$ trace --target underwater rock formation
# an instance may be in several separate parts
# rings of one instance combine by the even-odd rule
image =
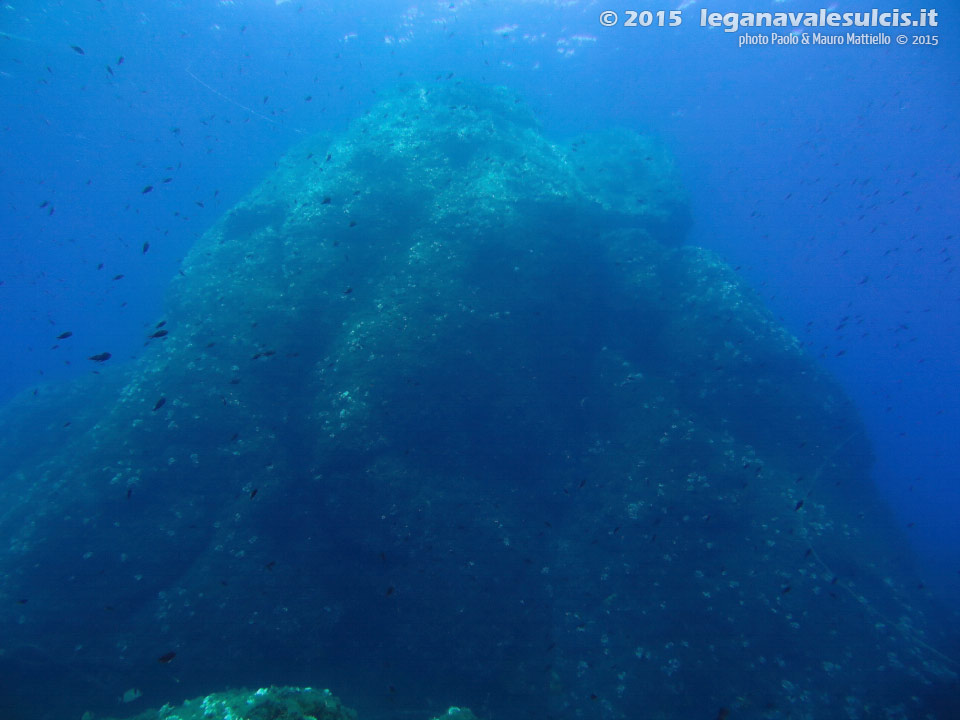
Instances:
[[[403,88],[390,94],[332,143],[311,140],[290,152],[270,178],[199,240],[171,285],[164,337],[131,365],[13,402],[0,416],[0,533],[6,550],[0,558],[0,670],[9,679],[46,674],[90,707],[134,685],[153,704],[224,685],[329,683],[366,716],[463,702],[483,717],[628,718],[716,717],[722,707],[743,718],[805,717],[911,717],[930,710],[929,696],[956,679],[924,619],[903,545],[869,482],[870,450],[853,406],[730,269],[708,251],[681,245],[689,219],[682,190],[660,145],[625,129],[557,144],[545,138],[527,106],[506,90],[453,86]]]
[[[268,687],[254,691],[242,690],[225,691],[189,700],[177,707],[166,705],[159,709],[146,711],[130,720],[356,720],[357,716],[353,710],[343,707],[340,701],[327,689],[322,690],[294,687]],[[93,720],[92,714],[87,713],[81,720]]]
[[[321,690],[310,688],[272,686],[252,691],[242,689],[222,692],[186,701],[178,707],[168,705],[142,713],[129,720],[357,720],[356,712],[343,706],[338,698],[327,689]],[[452,706],[440,716],[431,720],[478,720],[469,709]],[[91,713],[85,713],[81,720],[95,720]]]

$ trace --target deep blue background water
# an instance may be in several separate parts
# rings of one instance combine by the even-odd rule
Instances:
[[[957,428],[960,409],[960,294],[955,253],[960,235],[960,52],[957,11],[941,6],[938,47],[737,47],[738,35],[699,27],[694,3],[682,28],[601,28],[598,12],[623,5],[603,2],[286,2],[26,2],[0,9],[0,191],[3,195],[0,222],[0,401],[44,382],[91,372],[90,355],[108,350],[119,360],[140,353],[147,329],[161,317],[164,291],[185,252],[212,221],[259,182],[285,148],[316,131],[336,132],[398,80],[431,80],[441,74],[508,86],[523,93],[555,138],[617,124],[653,132],[671,146],[692,198],[695,224],[688,242],[719,250],[843,385],[860,408],[876,448],[875,478],[913,538],[927,586],[945,598],[960,598],[960,543]],[[818,9],[814,2],[749,3],[729,1],[710,10]],[[881,6],[841,3],[839,11]],[[918,9],[919,3],[899,2],[900,10]]]

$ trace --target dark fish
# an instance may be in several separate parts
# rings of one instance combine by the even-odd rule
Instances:
[[[82,55],[86,55],[84,51],[81,47],[74,45],[69,46],[78,54]]]
[[[156,411],[162,407],[165,403],[166,402],[165,397],[160,397],[156,403],[154,409],[153,407],[153,411]]]
[[[389,596],[393,594],[395,589],[394,586],[389,586],[386,591],[386,596]]]
[[[272,571],[273,567],[276,565],[276,561],[270,561],[265,565],[265,569]]]
[[[150,243],[148,241],[143,243],[142,249],[142,253],[145,254],[147,253],[150,247]]]
[[[322,200],[321,204],[325,205],[331,203],[331,199],[329,196],[325,196]]]
[[[165,653],[158,658],[158,662],[165,664],[173,660],[176,656],[176,652],[172,651]]]
[[[112,279],[116,281],[121,279],[125,276],[122,274],[117,274],[119,275],[115,275]]]
[[[802,508],[804,504],[804,500],[800,499],[796,504],[795,507],[795,511],[797,511],[801,508]]]
[[[157,328],[161,328],[166,325],[166,321],[165,320],[157,323],[155,327]]]
[[[132,492],[132,488],[130,488],[128,487],[126,494],[126,498],[129,499],[131,498]]]
[[[102,352],[104,353],[97,354],[89,357],[88,359],[92,360],[96,362],[101,363],[106,361],[110,359],[112,355],[108,352]]]
[[[352,287],[347,287],[343,292],[344,295],[347,295],[352,293],[353,289]]]
[[[66,331],[58,335],[56,339],[60,340],[65,339],[71,337],[73,333],[70,331]]]
[[[114,75],[114,73],[112,69],[108,64],[107,66],[105,66],[108,73],[112,76]]]
[[[118,59],[116,64],[119,66],[120,65],[124,63],[124,56],[120,56]]]
[[[258,492],[258,488],[254,488],[250,493],[250,499],[252,499],[256,496]]]
[[[150,185],[146,185],[148,186],[145,186],[141,192],[143,193],[141,194],[146,194],[152,191],[154,186]]]
[[[167,330],[157,330],[157,331],[153,333],[148,337],[151,338],[161,338],[169,334]]]
[[[47,207],[49,205],[49,201],[48,200],[44,200],[39,206],[40,209]]]
[[[784,595],[788,593],[793,589],[790,585],[786,585],[781,591],[781,595]]]

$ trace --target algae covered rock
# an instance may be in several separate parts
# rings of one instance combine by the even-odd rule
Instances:
[[[432,719],[435,720],[477,720],[476,716],[467,708],[461,708],[453,706],[449,708],[444,714]]]
[[[127,720],[356,720],[357,716],[354,711],[343,707],[338,699],[328,690],[293,687],[271,687],[252,691],[239,689],[217,693],[187,701],[177,707],[166,705],[158,710],[149,710]]]
[[[338,137],[311,140],[292,150],[268,179],[197,241],[171,284],[164,337],[135,361],[103,375],[20,399],[0,413],[0,538],[0,596],[14,611],[0,617],[0,675],[13,680],[41,671],[86,706],[138,686],[146,703],[224,683],[310,683],[312,678],[353,689],[383,717],[464,702],[485,717],[715,717],[722,706],[745,718],[831,717],[840,696],[867,719],[924,711],[956,675],[926,610],[900,536],[869,480],[871,450],[855,407],[731,270],[710,251],[681,245],[689,214],[668,155],[649,139],[624,130],[566,140],[548,139],[520,98],[503,89],[438,84],[391,91]]]

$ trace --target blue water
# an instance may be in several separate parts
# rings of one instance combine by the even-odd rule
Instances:
[[[700,2],[685,7],[681,28],[602,28],[596,18],[609,4],[589,2],[226,2],[104,2],[26,2],[0,8],[0,189],[3,199],[0,223],[0,402],[37,393],[52,414],[58,386],[77,426],[93,426],[114,402],[118,386],[88,357],[110,351],[112,368],[143,358],[158,344],[144,342],[164,317],[169,289],[199,238],[274,170],[281,155],[318,134],[336,139],[401,84],[504,86],[530,107],[545,136],[560,142],[584,133],[626,127],[650,135],[670,151],[689,199],[692,222],[683,243],[715,251],[803,347],[815,366],[837,380],[857,410],[873,455],[869,479],[890,512],[889,535],[875,544],[914,569],[916,599],[942,611],[931,622],[948,638],[957,636],[957,617],[948,610],[960,597],[960,452],[956,440],[960,409],[960,290],[956,271],[960,202],[960,13],[941,6],[938,46],[738,47],[738,34],[698,26]],[[58,650],[52,658],[40,639],[33,657],[6,648],[18,688],[0,683],[14,720],[46,717],[39,688],[61,683],[78,697],[77,712],[131,714],[144,708],[114,704],[128,687],[144,687],[151,705],[221,689],[155,677],[169,641],[135,651],[128,678]],[[391,682],[371,688],[369,665],[402,666],[403,658],[377,656],[374,629],[359,639],[319,618],[315,639],[327,655],[348,648],[336,678],[273,674],[263,666],[287,667],[264,646],[262,658],[244,644],[217,679],[224,685],[264,682],[317,683],[383,714],[388,704],[368,700]],[[501,692],[532,716],[531,681],[503,676],[499,665],[456,689],[477,699]],[[544,501],[541,520],[573,534],[585,528],[565,507],[522,487],[507,504]],[[600,679],[598,647],[583,675],[596,674],[602,710],[585,700],[584,717],[617,717],[616,680]],[[433,697],[407,673],[402,707],[425,718],[456,696]],[[537,642],[562,620],[530,619],[505,609],[502,631]],[[285,504],[274,499],[263,523],[309,536],[309,519],[291,521]],[[491,604],[526,577],[513,566],[477,593]],[[709,10],[817,10],[808,0],[771,4],[732,1]],[[420,662],[444,654],[444,642],[403,637],[389,646],[414,648]],[[507,656],[492,643],[458,653],[456,667],[484,666],[484,653]],[[62,442],[52,426],[24,427],[24,445]],[[175,488],[139,511],[158,518],[175,503]],[[788,711],[742,707],[742,717],[803,717]],[[32,596],[24,606],[0,591],[10,617],[43,602]],[[421,613],[446,613],[458,605],[451,591]],[[326,539],[330,552],[349,553],[349,532]],[[476,501],[464,487],[446,498],[453,508]],[[199,524],[217,500],[210,494],[193,507]],[[497,515],[486,507],[462,512],[460,523]],[[600,542],[582,560],[602,565],[606,546]],[[484,615],[467,607],[460,623],[483,622]],[[378,601],[383,583],[359,573]],[[840,11],[878,7],[859,3],[837,3]],[[31,480],[8,477],[6,491]],[[639,704],[643,693],[629,689],[625,697]],[[155,527],[143,536],[157,542],[163,534]],[[503,713],[503,705],[489,700],[490,714]],[[927,6],[901,1],[902,12]],[[495,557],[479,565],[496,574]],[[955,658],[957,645],[936,647]],[[116,604],[148,602],[130,595]],[[119,648],[127,630],[110,639]],[[214,647],[206,636],[193,647]],[[175,578],[161,592],[176,593]]]

